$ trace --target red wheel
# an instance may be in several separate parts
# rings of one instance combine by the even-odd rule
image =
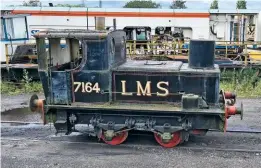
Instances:
[[[102,134],[101,139],[106,143],[112,145],[118,145],[122,143],[126,140],[128,136],[128,132],[126,131],[127,132],[122,132],[113,137],[111,141],[106,140],[105,136],[104,135],[104,131]]]
[[[156,133],[154,133],[154,136],[157,142],[162,146],[167,148],[171,148],[177,146],[181,141],[181,136],[180,132],[176,132],[172,134],[173,136],[173,138],[168,142],[167,143],[162,141],[161,136]]]

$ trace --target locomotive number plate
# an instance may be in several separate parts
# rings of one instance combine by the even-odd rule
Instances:
[[[79,91],[83,93],[87,93],[85,92],[89,93],[94,92],[98,93],[100,92],[100,88],[98,83],[97,82],[93,84],[94,83],[88,82],[74,82],[74,85],[76,85],[74,92],[78,92]]]

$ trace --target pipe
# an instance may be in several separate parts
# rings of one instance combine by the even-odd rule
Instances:
[[[233,33],[232,35],[233,29],[233,21],[230,21],[230,44],[231,44]]]
[[[243,30],[242,37],[243,35],[242,40],[244,44],[245,36],[245,23],[246,25],[245,21],[246,23],[246,18],[244,16],[243,23]]]
[[[86,17],[87,21],[87,31],[89,27],[88,14],[88,7],[87,9]]]
[[[210,30],[212,34],[216,36],[218,34],[216,33],[215,33],[213,29],[215,28],[213,28],[214,26],[215,25],[211,26],[210,25]]]
[[[116,29],[116,19],[114,17],[113,22],[113,27],[115,31]]]

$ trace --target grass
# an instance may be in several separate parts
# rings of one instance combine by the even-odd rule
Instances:
[[[245,81],[241,83],[236,83],[236,84],[232,82],[226,81],[221,81],[220,84],[220,89],[222,89],[226,91],[232,91],[236,93],[237,95],[237,97],[248,98],[256,98],[261,97],[261,79],[257,84],[257,86],[253,88],[251,83]]]
[[[23,78],[21,82],[22,83],[16,83],[4,81],[1,81],[0,86],[1,84],[1,94],[14,95],[18,95],[24,93],[41,93],[43,92],[42,85],[40,81],[38,82],[33,82],[31,78],[29,78],[28,73],[24,68],[23,73]]]
[[[248,69],[248,70],[233,72],[234,71],[222,72],[221,75],[220,89],[222,89],[226,91],[233,91],[240,97],[248,98],[261,97],[261,77],[257,77],[256,74],[257,71],[254,69]],[[255,83],[255,86],[253,86],[253,83]]]
[[[42,93],[42,84],[39,82],[22,83],[15,83],[17,84],[11,82],[7,82],[1,81],[1,94],[12,95],[17,95],[25,93]]]

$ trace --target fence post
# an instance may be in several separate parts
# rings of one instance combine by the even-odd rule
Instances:
[[[245,60],[245,66],[247,66],[247,54],[248,56],[247,48],[247,44],[245,44],[245,48],[246,54],[244,52]]]

